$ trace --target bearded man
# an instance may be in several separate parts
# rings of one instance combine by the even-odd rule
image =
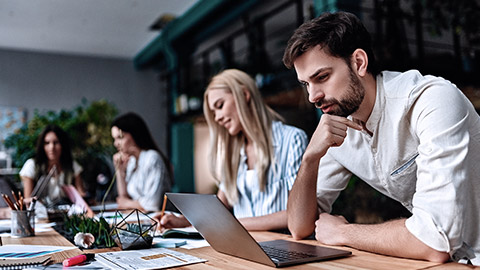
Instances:
[[[329,245],[344,245],[363,250],[393,256],[441,262],[452,260],[480,266],[480,168],[477,164],[480,159],[480,118],[472,104],[456,86],[442,78],[422,74],[415,70],[404,72],[377,71],[369,33],[355,15],[345,12],[327,13],[300,26],[289,40],[283,60],[287,68],[295,68],[299,82],[304,85],[309,95],[309,100],[324,112],[303,156],[301,166],[289,197],[287,209],[289,229],[295,239],[305,238],[315,232],[316,240]],[[341,191],[345,189],[352,173],[380,192],[402,203],[412,214],[409,218],[397,219],[378,224],[350,224],[343,217],[330,215],[331,207]]]

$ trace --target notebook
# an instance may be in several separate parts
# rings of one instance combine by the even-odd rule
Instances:
[[[262,242],[257,242],[215,195],[180,193],[166,193],[168,198],[209,243],[216,251],[274,267],[280,267],[304,263],[344,257],[351,255],[351,252],[347,251],[283,240],[277,240]]]
[[[50,259],[50,256],[41,256],[43,257],[29,258],[0,258],[0,269],[23,269],[35,266],[43,265],[47,263]]]
[[[203,239],[203,238],[199,232],[193,227],[187,227],[185,228],[173,228],[164,230],[159,236],[163,238],[179,238],[198,239]]]
[[[21,269],[28,268],[39,265],[46,264],[50,259],[52,254],[67,249],[73,249],[70,247],[42,246],[43,245],[28,245],[21,244],[17,245],[6,245],[0,246],[0,269]]]

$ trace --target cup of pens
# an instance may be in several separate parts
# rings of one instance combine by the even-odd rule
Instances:
[[[36,199],[34,196],[31,200],[30,204],[27,206],[21,193],[19,191],[18,196],[12,191],[13,200],[8,196],[4,194],[1,194],[4,200],[11,209],[11,237],[15,238],[26,237],[35,235],[35,205]]]
[[[35,235],[35,210],[11,210],[11,238],[17,238],[33,236]]]

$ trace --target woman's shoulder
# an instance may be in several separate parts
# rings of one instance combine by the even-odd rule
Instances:
[[[140,156],[139,158],[141,163],[146,163],[151,164],[156,163],[163,160],[159,152],[153,149],[148,149],[150,150],[145,150],[141,151]]]
[[[30,158],[24,163],[23,167],[28,166],[35,166],[35,160],[34,158]]]
[[[151,150],[142,150],[139,157],[138,166],[145,169],[154,170],[160,170],[164,171],[169,167],[165,163],[161,155],[158,151],[150,149]]]
[[[19,173],[20,176],[34,177],[33,176],[35,172],[35,170],[36,164],[35,166],[35,161],[33,158],[29,158],[24,164],[22,168]]]
[[[34,169],[36,167],[35,160],[34,158],[31,158],[27,160],[24,164],[22,168],[22,169],[25,168],[32,168]]]
[[[307,140],[307,136],[305,132],[301,129],[290,125],[288,125],[279,121],[274,121],[272,124],[272,132],[275,140],[281,140],[281,141],[294,139]]]

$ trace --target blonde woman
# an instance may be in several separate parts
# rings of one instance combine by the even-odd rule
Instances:
[[[307,136],[303,131],[297,128],[283,124],[280,116],[264,103],[254,80],[247,73],[234,69],[230,69],[222,72],[213,77],[205,92],[203,108],[210,132],[210,170],[220,184],[217,196],[228,207],[232,209],[234,214],[248,230],[270,230],[283,229],[287,227],[286,206],[289,192],[295,180],[302,156],[307,144]],[[165,215],[160,222],[163,228],[189,226],[188,222],[183,216]]]

